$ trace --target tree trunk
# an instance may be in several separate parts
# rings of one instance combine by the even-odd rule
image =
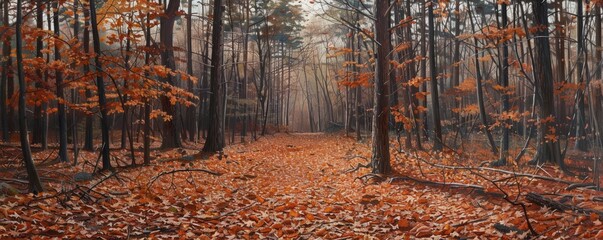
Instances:
[[[489,143],[491,147],[491,150],[494,155],[498,155],[498,150],[494,141],[494,139],[489,129],[488,118],[485,107],[484,100],[484,96],[482,84],[482,75],[480,67],[479,54],[479,50],[478,48],[479,44],[478,39],[474,36],[474,59],[476,75],[476,87],[477,99],[479,110],[479,115],[483,125],[485,134],[486,134]],[[470,10],[470,19],[472,31],[476,33],[474,20]]]
[[[223,32],[222,19],[224,8],[222,5],[222,0],[215,0],[214,3],[213,18],[212,41],[212,49],[210,87],[210,95],[208,135],[203,150],[205,152],[216,152],[221,151],[224,147],[224,129],[222,117],[222,113],[224,108],[223,104],[222,75],[222,56]]]
[[[440,115],[440,110],[438,88],[438,83],[436,65],[435,38],[435,32],[433,6],[434,2],[430,2],[428,8],[429,37],[429,58],[430,68],[431,88],[432,114],[434,133],[434,145],[433,149],[437,151],[442,150],[442,146],[443,140],[442,135]]]
[[[59,135],[59,157],[61,162],[68,162],[69,160],[67,153],[67,122],[65,104],[62,102],[66,100],[64,96],[63,75],[62,69],[56,69],[55,72],[56,87],[57,103],[58,113]],[[58,1],[54,1],[53,4],[53,8],[56,9],[53,14],[54,32],[55,41],[61,41],[60,37]],[[54,61],[61,61],[61,52],[60,45],[56,43],[54,50]]]
[[[45,104],[36,104],[34,108],[34,123],[32,135],[32,143],[37,144],[42,144],[47,139],[46,133],[44,125],[48,123],[45,122],[45,117],[46,113]],[[43,0],[36,0],[36,27],[40,30],[44,30],[44,18],[43,20],[44,13]],[[39,35],[36,39],[36,58],[43,59],[43,55],[42,51],[44,47],[43,37]],[[35,88],[43,88],[44,72],[40,69],[36,69],[36,75]]]
[[[585,104],[584,95],[584,90],[581,88],[584,87],[585,68],[586,54],[584,30],[583,1],[579,0],[577,2],[577,46],[577,74],[578,78],[577,82],[581,87],[577,91],[576,127],[575,137],[576,139],[574,149],[581,151],[588,151],[588,143],[585,130],[586,126]]]
[[[94,136],[94,121],[95,117],[91,114],[86,116],[85,127],[84,146],[84,150],[89,151],[94,151],[94,142],[93,144]],[[84,53],[89,55],[90,51],[90,23],[88,20],[90,16],[89,3],[85,3],[83,3],[89,7],[84,6],[83,12],[84,16],[84,22],[83,41]],[[86,98],[88,102],[93,97],[93,93],[90,89],[86,89]],[[90,64],[91,63],[83,64],[84,74],[88,74],[90,71]]]
[[[26,109],[26,89],[27,87],[25,79],[25,74],[23,69],[22,42],[22,31],[21,27],[22,21],[21,4],[22,6],[21,0],[17,0],[16,10],[17,8],[17,14],[15,22],[16,36],[17,71],[19,87],[19,108],[18,113],[20,121],[19,120],[20,138],[24,164],[26,167],[29,184],[29,191],[36,194],[44,190],[43,188],[33,161],[28,136]]]
[[[537,155],[535,159],[537,163],[551,162],[558,164],[561,168],[566,170],[561,155],[559,143],[556,139],[558,136],[556,133],[551,131],[555,126],[554,121],[544,121],[551,118],[555,119],[555,114],[554,107],[552,73],[550,51],[550,47],[548,35],[548,13],[547,15],[548,5],[546,1],[533,0],[532,4],[534,15],[534,24],[538,26],[546,26],[538,29],[535,33],[535,47],[536,61],[534,61],[535,86],[536,94],[536,101],[539,108],[538,112],[540,121],[545,122],[539,125],[538,141],[539,145]]]
[[[96,5],[95,1],[89,1],[91,30],[93,37],[93,45],[95,56],[95,66],[97,90],[98,95],[99,107],[101,115],[102,150],[101,151],[103,170],[112,170],[110,159],[110,140],[109,121],[107,111],[105,88],[103,76],[103,72],[102,63],[100,59],[101,52],[100,47],[100,38],[97,24],[96,9]]]
[[[509,85],[509,59],[508,46],[506,42],[503,42],[502,50],[501,67],[499,68],[500,74],[500,78],[501,85],[504,89],[502,96],[502,112],[504,113],[510,111],[510,106],[508,89]],[[509,134],[510,126],[508,127],[505,125],[513,123],[505,121],[502,126],[501,147],[500,154],[500,158],[497,165],[502,165],[506,164],[506,160],[509,154]],[[505,29],[508,27],[507,4],[503,2],[501,5],[501,20],[502,28]]]
[[[173,45],[174,26],[180,5],[180,0],[170,0],[163,14],[160,19],[160,28],[161,56],[162,65],[163,65],[170,70],[175,71],[176,69]],[[162,131],[162,148],[176,148],[182,146],[180,135],[180,131],[179,114],[177,113],[177,109],[170,101],[168,97],[164,95],[161,99],[162,110],[172,118],[171,120],[164,119]],[[174,78],[170,73],[168,76],[162,79],[163,82],[175,87]],[[166,94],[171,89],[165,88]]]
[[[389,13],[390,0],[385,1],[377,1],[375,4],[375,32],[376,40],[378,44],[375,69],[374,98],[373,118],[372,141],[372,159],[371,164],[373,173],[380,174],[389,174],[391,171],[389,147],[388,124],[388,119],[390,110],[388,104],[388,93],[387,82],[389,79],[389,60],[388,56],[391,50],[391,37],[389,31],[390,11]]]
[[[0,121],[2,133],[2,138],[4,142],[8,142],[10,138],[9,127],[10,116],[8,115],[7,100],[11,97],[7,91],[8,86],[9,82],[11,68],[11,44],[10,35],[3,39],[2,56],[2,70],[0,82],[0,117]],[[3,1],[3,9],[4,13],[3,18],[4,28],[10,28],[9,21],[9,1]]]

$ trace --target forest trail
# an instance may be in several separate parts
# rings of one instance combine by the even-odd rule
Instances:
[[[204,238],[208,239],[241,238],[325,239],[374,237],[381,239],[440,236],[447,237],[481,237],[490,238],[503,236],[493,226],[498,222],[515,227],[527,235],[527,227],[520,208],[493,197],[465,190],[453,190],[405,181],[394,183],[365,184],[357,178],[369,172],[367,168],[352,173],[344,173],[360,163],[364,164],[367,160],[351,156],[369,157],[369,146],[338,134],[276,134],[248,144],[231,145],[225,149],[224,155],[211,157],[205,160],[181,160],[166,162],[154,161],[152,166],[130,169],[122,169],[87,193],[84,186],[93,186],[106,177],[101,176],[80,186],[68,185],[67,193],[46,192],[36,198],[26,195],[19,195],[3,198],[1,206],[9,206],[0,210],[0,234],[1,238],[46,237],[61,236],[82,238],[115,237],[145,238],[150,236],[158,238],[181,237],[188,239]],[[567,224],[584,228],[580,230],[568,229],[555,233],[565,235],[578,231],[590,231],[591,237],[600,232],[601,222],[594,216],[581,216],[543,210],[538,206],[528,206],[537,230],[544,232],[553,224]],[[401,162],[392,162],[397,172],[402,172]],[[221,175],[217,176],[194,170],[207,170]],[[558,236],[549,231],[547,236]],[[515,238],[513,231],[508,237]]]

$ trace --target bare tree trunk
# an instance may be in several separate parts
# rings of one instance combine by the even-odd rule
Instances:
[[[422,143],[420,129],[421,131],[421,126],[417,122],[420,120],[421,114],[416,110],[419,105],[419,101],[416,95],[419,91],[419,87],[420,86],[416,85],[409,86],[409,114],[412,114],[412,119],[415,125],[413,126],[416,139],[416,143],[417,149],[422,149]],[[408,74],[408,79],[414,79],[417,75],[414,61],[411,61],[407,68]],[[405,41],[412,45],[412,25],[409,25],[406,29]],[[407,51],[407,59],[415,59],[415,53],[414,49],[410,48]],[[412,17],[411,12],[411,5],[410,1],[406,1],[406,12],[409,17]],[[422,60],[422,65],[424,65],[423,62]]]
[[[174,27],[175,22],[180,6],[180,0],[170,0],[163,14],[160,19],[160,41],[162,46],[161,57],[162,65],[171,70],[176,70],[173,41]],[[180,135],[179,120],[180,118],[177,109],[170,101],[167,96],[162,96],[161,99],[162,110],[167,114],[171,116],[171,120],[164,119],[162,131],[162,148],[174,148],[182,146]],[[162,81],[170,85],[175,86],[174,77],[169,73]],[[166,88],[163,90],[167,92],[170,90]]]
[[[534,24],[540,26],[547,26],[540,29],[535,34],[535,47],[536,59],[533,64],[534,64],[536,99],[537,104],[539,107],[539,118],[542,121],[550,117],[555,118],[552,75],[550,49],[548,34],[548,15],[547,13],[548,5],[546,1],[533,0],[532,4],[534,15]],[[561,156],[559,141],[547,140],[547,135],[549,139],[559,136],[555,133],[549,131],[554,128],[554,121],[544,121],[545,123],[539,125],[538,144],[539,142],[538,152],[535,158],[535,162],[539,163],[550,162],[558,164],[564,170],[566,170],[563,160]]]
[[[491,150],[494,155],[498,155],[498,150],[494,141],[494,139],[489,129],[488,118],[485,107],[484,100],[484,96],[482,84],[482,75],[480,67],[479,54],[479,48],[478,50],[479,43],[476,37],[474,37],[474,60],[476,71],[476,86],[477,100],[479,108],[479,112],[480,118],[482,122],[486,136],[491,147]],[[470,13],[469,19],[470,17],[472,32],[476,33],[474,20],[472,15],[472,11],[470,9],[469,13]]]
[[[46,132],[44,130],[44,125],[48,123],[45,122],[46,111],[45,104],[36,105],[34,108],[34,122],[32,136],[32,143],[37,144],[35,143],[41,144],[47,139]],[[40,30],[44,30],[44,18],[43,20],[44,13],[43,0],[36,0],[36,27]],[[36,57],[43,60],[43,55],[42,51],[44,47],[43,38],[41,35],[36,38]],[[36,69],[36,78],[35,87],[38,88],[43,88],[44,72],[40,69]]]
[[[502,113],[510,111],[509,94],[507,89],[509,85],[509,58],[508,47],[507,42],[502,42],[503,46],[500,50],[502,51],[501,64],[499,69],[500,73],[500,78],[501,85],[504,89],[502,96]],[[501,147],[499,160],[491,165],[505,165],[507,161],[509,154],[509,127],[505,125],[513,123],[505,121],[502,126]],[[507,3],[501,3],[501,28],[505,30],[508,26],[507,7]]]
[[[4,142],[8,142],[10,138],[9,127],[10,117],[12,117],[8,114],[7,103],[6,99],[11,97],[7,90],[9,83],[9,78],[12,77],[10,72],[11,70],[11,43],[10,36],[3,39],[2,57],[2,72],[0,82],[0,115],[1,125],[0,127],[2,131],[2,138]],[[3,1],[3,9],[4,13],[3,18],[4,28],[10,28],[9,21],[9,1]]]
[[[151,121],[150,114],[152,110],[151,99],[145,97],[144,102],[144,128],[143,151],[143,157],[144,165],[150,165],[150,149],[151,141],[150,137],[151,133]],[[143,28],[145,32],[145,46],[148,50],[151,46],[151,35],[150,18],[150,14],[146,14],[146,21]],[[149,51],[145,51],[144,57],[145,65],[149,66],[150,62],[150,56]],[[145,71],[145,78],[149,79],[149,75],[148,71]]]
[[[577,68],[578,84],[582,86],[585,84],[584,78],[586,74],[584,70],[585,69],[586,53],[584,27],[583,5],[583,1],[577,1],[577,45]],[[585,130],[586,126],[585,103],[584,96],[584,91],[581,86],[577,91],[577,101],[576,105],[577,109],[576,118],[576,130],[575,134],[576,140],[574,148],[581,151],[588,151],[588,142],[586,138],[586,134]]]
[[[223,32],[222,19],[224,8],[222,5],[222,0],[215,0],[214,3],[213,18],[212,41],[212,54],[211,67],[210,90],[209,123],[207,140],[202,151],[207,152],[216,152],[221,151],[224,147],[224,129],[222,117],[222,113],[224,108],[223,103],[223,97],[222,82],[222,70],[221,66],[222,62],[222,56]]]
[[[79,152],[78,143],[79,145],[78,138],[78,126],[77,111],[74,109],[71,110],[72,118],[72,137],[73,153],[74,157],[73,162],[73,166],[77,165],[78,161]],[[79,42],[79,19],[78,8],[79,4],[78,0],[74,0],[73,6],[74,10],[74,38]],[[74,86],[71,91],[71,98],[72,104],[78,104],[78,95],[77,90]],[[75,63],[74,66],[75,69]],[[75,81],[75,76],[74,79]]]
[[[23,69],[22,42],[22,14],[21,9],[22,5],[21,0],[17,0],[17,4],[16,7],[17,11],[15,23],[16,34],[16,43],[17,71],[19,87],[19,108],[18,113],[20,121],[19,120],[20,138],[24,164],[27,170],[29,185],[29,191],[36,194],[44,190],[43,188],[33,161],[28,136],[26,109],[26,90],[27,86],[25,80],[25,74]]]
[[[443,140],[442,135],[440,115],[440,110],[438,88],[438,83],[436,65],[435,38],[435,31],[433,7],[434,2],[428,3],[428,12],[429,34],[429,46],[430,44],[429,53],[430,72],[431,84],[431,89],[432,113],[434,133],[434,145],[433,149],[437,151],[442,150],[442,146]]]
[[[105,89],[103,75],[103,70],[102,63],[100,59],[101,52],[100,47],[100,38],[97,24],[96,9],[96,5],[95,1],[89,1],[90,15],[90,26],[93,38],[93,46],[95,54],[95,68],[99,107],[101,115],[102,150],[101,150],[103,170],[112,170],[113,168],[110,161],[110,138],[109,119],[108,119]]]
[[[93,151],[94,146],[93,142],[94,136],[94,121],[95,117],[90,113],[86,118],[85,126],[84,147],[85,151]],[[89,54],[90,52],[90,36],[89,38],[90,32],[90,24],[88,20],[90,16],[90,12],[89,7],[84,6],[83,12],[84,16],[84,22],[83,41],[84,53]],[[83,64],[84,74],[89,74],[90,70],[90,64],[91,63]],[[86,98],[88,102],[93,96],[92,90],[86,89]],[[86,5],[87,3],[83,3]]]
[[[65,105],[62,101],[65,101],[63,86],[63,73],[61,69],[55,69],[56,90],[56,94],[58,99],[57,103],[58,113],[59,135],[59,157],[61,162],[70,162],[67,154],[67,123]],[[54,32],[55,37],[58,42],[60,38],[58,1],[53,2],[53,3],[53,8],[56,9],[53,14]],[[56,44],[54,50],[54,61],[61,61],[61,52],[60,45]]]
[[[377,1],[375,4],[375,33],[377,44],[378,42],[375,74],[374,93],[373,123],[372,136],[372,159],[371,164],[373,173],[380,174],[389,174],[391,171],[389,147],[388,124],[388,119],[390,110],[388,104],[387,85],[386,83],[389,79],[389,54],[391,50],[391,37],[389,32],[390,12],[389,13],[390,0],[385,1]]]

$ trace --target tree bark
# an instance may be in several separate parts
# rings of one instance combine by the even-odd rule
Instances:
[[[440,110],[438,88],[438,83],[436,65],[435,38],[435,31],[433,7],[434,2],[428,3],[428,13],[429,35],[429,60],[430,68],[431,88],[432,114],[434,133],[434,144],[433,149],[437,151],[442,150],[442,146],[443,140],[442,135],[440,115]]]
[[[110,161],[110,136],[109,121],[107,111],[107,107],[102,63],[100,57],[101,53],[100,46],[100,38],[97,24],[96,9],[96,5],[95,1],[89,1],[90,15],[90,26],[93,38],[93,45],[95,56],[95,68],[97,89],[100,113],[101,113],[101,123],[102,143],[102,147],[101,151],[103,170],[112,170],[113,168]]]
[[[70,162],[67,154],[67,126],[66,111],[64,101],[66,100],[64,96],[63,75],[62,69],[55,69],[56,90],[57,102],[58,113],[59,135],[59,157],[61,162]],[[58,1],[53,2],[53,7],[55,11],[53,15],[54,33],[55,41],[60,41],[60,35],[58,5]],[[54,61],[61,61],[61,50],[59,44],[55,44],[54,51]]]
[[[176,70],[173,44],[174,26],[180,4],[180,0],[170,0],[163,14],[160,18],[160,39],[162,51],[161,52],[161,60],[163,65],[170,70]],[[162,131],[162,148],[174,148],[182,146],[180,135],[180,130],[179,115],[176,108],[170,101],[168,97],[164,95],[161,99],[162,110],[173,119],[169,120],[164,119]],[[175,87],[174,78],[170,73],[168,76],[162,79],[163,82]],[[167,88],[163,90],[167,92],[171,90]]]
[[[389,80],[389,54],[391,50],[391,37],[389,32],[390,10],[389,12],[390,0],[385,1],[377,1],[375,4],[375,32],[376,40],[378,44],[375,69],[373,121],[372,138],[372,159],[371,164],[373,173],[378,174],[389,174],[391,171],[389,147],[388,124],[389,110],[387,81]]]
[[[222,55],[223,33],[222,18],[223,16],[224,6],[222,6],[222,0],[214,0],[212,38],[212,54],[210,76],[210,95],[208,135],[203,150],[205,152],[216,152],[221,151],[224,147],[224,129],[222,117],[222,113],[224,108],[223,104],[222,75]]]
[[[19,87],[19,108],[18,113],[20,121],[19,120],[20,138],[24,164],[27,171],[29,184],[29,191],[35,194],[43,191],[43,188],[33,161],[28,136],[26,109],[26,89],[27,87],[25,79],[25,74],[23,68],[23,60],[22,51],[23,47],[22,38],[22,14],[21,9],[22,5],[21,0],[17,0],[17,14],[15,22],[16,34],[17,71]]]
[[[547,15],[548,6],[547,1],[533,0],[532,5],[534,16],[534,24],[539,27],[535,34],[535,47],[536,61],[534,61],[534,65],[536,100],[539,110],[538,112],[540,121],[545,122],[539,125],[538,141],[539,145],[537,155],[534,160],[538,163],[550,162],[558,164],[561,168],[565,170],[565,166],[561,157],[559,142],[554,139],[559,136],[550,130],[555,128],[555,117],[553,85],[550,51],[550,47],[548,35],[548,13]],[[551,117],[553,121],[548,121]]]

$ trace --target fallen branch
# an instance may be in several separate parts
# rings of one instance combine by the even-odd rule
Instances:
[[[557,210],[561,212],[566,212],[564,211],[570,210],[577,213],[588,215],[594,213],[598,215],[600,220],[603,220],[603,211],[579,207],[566,204],[560,202],[543,196],[539,194],[530,192],[526,196],[527,200],[540,206],[542,206]]]
[[[0,178],[0,181],[9,182],[11,182],[23,184],[29,184],[29,182],[25,180],[16,179]]]
[[[447,183],[437,182],[419,179],[414,178],[406,176],[402,176],[400,177],[395,177],[390,179],[389,182],[390,183],[397,181],[402,181],[409,180],[423,184],[430,185],[435,185],[448,187],[457,188],[467,188],[480,190],[484,191],[485,187],[478,185],[470,184],[458,183],[450,182],[452,183]]]
[[[211,175],[217,176],[221,176],[222,174],[223,173],[215,172],[210,170],[202,169],[178,169],[174,170],[166,172],[162,172],[156,176],[152,178],[150,182],[147,185],[147,189],[149,189],[153,184],[153,183],[161,177],[165,175],[173,174],[181,172],[202,172],[207,173]]]
[[[506,170],[488,167],[478,167],[456,166],[444,165],[440,164],[432,163],[418,156],[414,156],[414,157],[427,164],[434,167],[447,169],[454,170],[480,171],[489,171],[507,174],[513,175],[515,177],[522,177],[533,178],[548,181],[566,184],[568,185],[579,184],[581,183],[577,183],[558,178],[550,177],[539,175],[510,171]]]

